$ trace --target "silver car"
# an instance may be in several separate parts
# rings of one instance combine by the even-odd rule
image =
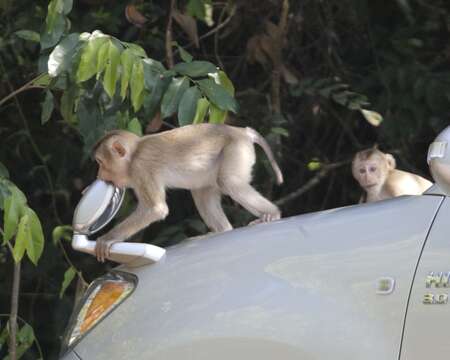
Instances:
[[[74,313],[66,335],[64,360],[95,359],[166,359],[218,360],[243,359],[270,359],[421,360],[430,358],[445,359],[450,356],[450,343],[447,332],[450,328],[450,305],[448,299],[450,284],[450,200],[436,184],[421,196],[404,196],[374,203],[352,206],[287,218],[273,223],[251,226],[220,234],[190,239],[167,249],[164,255],[150,264],[134,267],[138,262],[123,265],[93,282]],[[445,158],[446,152],[429,156],[429,160]]]

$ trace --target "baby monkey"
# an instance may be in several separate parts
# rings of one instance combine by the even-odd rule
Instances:
[[[352,170],[353,176],[359,183],[365,192],[365,195],[361,198],[360,202],[372,202],[386,199],[402,195],[416,195],[421,194],[433,184],[424,178],[418,175],[396,169],[396,159],[390,154],[384,153],[376,148],[371,148],[356,153],[352,163]]]
[[[190,189],[200,216],[213,232],[221,232],[233,229],[221,207],[221,195],[225,193],[259,219],[254,222],[267,222],[281,218],[280,210],[271,202],[265,198],[250,185],[255,157],[254,143],[260,145],[268,158],[275,173],[278,185],[283,182],[283,176],[265,139],[253,129],[214,124],[199,124],[186,126],[156,134],[139,137],[133,133],[121,130],[111,131],[98,141],[94,148],[95,159],[99,166],[98,178],[112,183],[119,188],[132,188],[138,200],[137,208],[130,216],[96,241],[96,255],[98,260],[103,262],[108,255],[112,244],[123,241],[153,222],[164,219],[169,211],[166,201],[166,188]]]

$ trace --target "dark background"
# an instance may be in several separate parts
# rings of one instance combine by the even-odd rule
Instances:
[[[195,57],[221,65],[234,83],[241,112],[227,120],[229,124],[254,127],[270,140],[286,180],[280,188],[274,185],[272,173],[262,152],[258,152],[254,183],[261,192],[281,204],[283,215],[288,216],[358,203],[360,192],[351,176],[350,161],[354,152],[378,144],[381,149],[394,154],[399,168],[430,178],[426,163],[426,149],[438,132],[448,125],[450,90],[449,47],[450,11],[448,1],[428,0],[371,1],[367,0],[291,1],[281,61],[291,76],[282,77],[280,89],[281,106],[279,110],[273,108],[271,93],[273,67],[269,57],[257,53],[248,41],[257,36],[267,35],[267,21],[278,25],[283,1],[257,0],[237,0],[229,3],[236,7],[234,15],[220,30],[200,41],[200,47],[187,46],[190,42],[183,30],[174,23],[174,39]],[[51,242],[51,232],[56,225],[69,224],[81,190],[95,179],[96,165],[83,154],[83,142],[77,130],[67,124],[57,110],[45,126],[40,124],[41,105],[45,97],[42,89],[31,89],[0,106],[0,160],[9,170],[11,179],[22,189],[43,223],[46,240],[44,253],[37,267],[25,260],[22,270],[19,315],[33,326],[47,360],[57,358],[61,337],[71,311],[75,287],[75,281],[62,298],[58,296],[68,264],[60,247]],[[150,20],[140,29],[128,22],[124,14],[127,1],[79,0],[70,15],[73,31],[91,31],[99,29],[120,39],[140,44],[152,58],[165,61],[164,41],[169,1],[137,1],[138,8]],[[0,100],[38,74],[39,45],[19,38],[13,32],[24,29],[40,32],[47,12],[47,1],[1,0],[0,5],[0,60]],[[163,223],[153,225],[136,238],[167,247],[183,239],[206,231],[197,214],[189,192],[171,191],[168,196],[171,213]],[[9,314],[9,308],[13,262],[6,246],[0,246],[0,313]],[[100,265],[91,257],[74,253],[66,241],[63,245],[67,255],[89,282],[114,264]],[[234,225],[240,226],[252,219],[227,198],[223,203]],[[364,96],[369,103],[365,108],[380,113],[384,119],[379,127],[372,126],[355,106],[364,102]],[[217,26],[225,2],[214,2],[215,25],[211,28],[201,21],[197,21],[200,36]],[[315,178],[320,181],[288,202],[287,197]],[[40,155],[25,132],[24,117]],[[52,198],[56,199],[59,223],[50,205]],[[44,168],[49,171],[54,188],[51,192]],[[25,357],[32,359],[37,356],[32,347]],[[0,329],[5,326],[6,317],[0,317]],[[179,0],[178,7],[181,11],[186,3]],[[134,205],[130,195],[127,209]]]

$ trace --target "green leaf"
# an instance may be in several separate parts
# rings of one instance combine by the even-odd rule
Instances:
[[[73,0],[64,0],[63,14],[66,15],[67,15],[71,12],[73,5]]]
[[[145,51],[142,47],[138,45],[133,43],[123,42],[127,48],[131,50],[133,54],[140,57],[147,58],[147,55]]]
[[[127,129],[135,134],[139,136],[141,136],[143,135],[142,126],[138,119],[135,116],[128,124]]]
[[[204,20],[206,15],[205,6],[204,2],[201,0],[189,0],[186,9],[188,14],[201,20]]]
[[[16,353],[17,359],[20,359],[25,353],[33,344],[34,341],[36,340],[34,332],[32,328],[29,324],[25,324],[18,332],[16,336],[17,340],[17,344]],[[5,356],[2,360],[11,360],[10,355]]]
[[[76,118],[74,112],[75,104],[78,98],[79,92],[79,88],[75,86],[72,86],[64,92],[61,98],[60,109],[61,114],[65,120],[70,124],[75,122]]]
[[[43,125],[49,120],[54,108],[54,99],[53,95],[51,91],[47,90],[46,95],[44,100],[41,104],[42,109],[41,116],[41,124]]]
[[[14,247],[13,250],[13,257],[15,262],[17,263],[21,261],[26,250],[27,243],[31,237],[31,230],[29,221],[29,217],[26,213],[25,215],[21,216],[20,220],[18,224]]]
[[[209,122],[215,124],[222,124],[225,122],[227,115],[228,112],[224,110],[219,109],[218,107],[213,104],[210,104]]]
[[[174,66],[173,69],[176,72],[182,75],[185,75],[194,78],[199,77],[206,76],[210,73],[215,73],[218,71],[216,66],[210,62],[204,61],[194,61],[187,63],[180,63]]]
[[[151,93],[144,91],[144,102],[145,114],[146,118],[153,118],[159,108],[160,103],[163,96],[170,84],[172,79],[169,77],[164,77],[160,75],[157,75],[150,79],[154,81],[151,85]],[[146,68],[145,63],[144,62],[144,72]],[[147,77],[145,81],[147,87]],[[145,77],[148,73],[144,73]]]
[[[120,51],[111,40],[109,43],[110,44],[108,52],[108,57],[109,63],[107,64],[103,80],[104,88],[107,93],[111,98],[114,96],[116,88],[116,84],[119,74],[118,70],[120,62]]]
[[[108,62],[108,58],[110,42],[106,42],[102,44],[98,50],[96,67],[97,79],[98,79],[100,75],[104,70]]]
[[[43,73],[37,77],[32,83],[33,86],[41,86],[46,87],[50,84],[51,80],[51,79],[48,73]]]
[[[193,58],[193,56],[182,47],[175,41],[171,42],[176,46],[177,46],[179,52],[182,59],[185,63],[189,63],[192,62]]]
[[[202,80],[199,80],[198,83],[202,92],[204,93],[209,100],[222,110],[233,111],[231,112],[238,113],[238,105],[236,101],[228,92],[223,86],[216,84],[214,80],[210,79],[206,79]]]
[[[0,162],[0,177],[7,178],[9,178],[9,172],[5,165],[4,164]]]
[[[4,212],[4,241],[9,241],[16,233],[20,217],[21,217],[24,212],[26,201],[26,199],[22,192],[15,186],[11,186],[9,189],[11,195],[5,199],[4,204],[5,211]]]
[[[208,100],[205,98],[200,98],[197,103],[196,113],[193,120],[193,124],[195,124],[202,123],[208,110],[210,104]]]
[[[221,70],[216,73],[210,74],[209,73],[209,77],[213,78],[215,80],[216,84],[218,84],[224,87],[230,95],[234,96],[235,92],[234,86],[224,71]]]
[[[220,71],[216,73],[210,74],[209,75],[210,78],[214,79],[215,83],[222,86],[232,97],[235,91],[234,87],[231,81],[228,77],[224,71]],[[223,124],[227,117],[228,111],[222,110],[212,103],[210,107],[209,121],[210,123],[219,124]]]
[[[72,33],[63,39],[53,50],[50,54],[48,61],[48,73],[51,77],[55,77],[64,71],[68,69],[70,65],[77,46],[79,43],[80,34],[76,33]]]
[[[161,62],[148,58],[147,59],[143,59],[144,67],[144,68],[148,68],[148,69],[161,75],[165,75],[164,73],[167,71]]]
[[[57,44],[63,34],[65,30],[67,25],[65,16],[60,13],[54,12],[51,15],[49,10],[46,21],[46,26],[43,33],[42,33],[40,38],[41,44],[41,51],[52,47]],[[50,3],[49,8],[52,3],[55,3],[62,0],[55,0]],[[49,19],[49,15],[51,16]]]
[[[28,218],[28,222],[30,230],[30,236],[26,242],[26,249],[28,257],[35,266],[37,263],[42,254],[44,246],[44,237],[42,227],[39,219],[36,214],[31,208],[27,207],[25,210],[25,213]]]
[[[312,159],[307,165],[308,170],[312,171],[316,171],[320,169],[322,166],[321,162],[316,159]]]
[[[200,92],[196,86],[193,86],[185,91],[179,103],[178,110],[178,117],[179,125],[182,126],[186,125],[191,124],[194,119],[196,114],[197,104],[201,96]]]
[[[134,63],[131,75],[130,85],[131,95],[131,99],[134,110],[136,112],[141,108],[143,101],[143,96],[142,92],[144,88],[144,70],[142,61],[138,61]]]
[[[40,41],[40,34],[34,31],[28,30],[20,30],[13,33],[20,38],[25,40],[34,42],[39,43]]]
[[[383,120],[383,118],[379,113],[372,111],[361,109],[361,112],[362,114],[369,123],[374,126],[379,126]]]
[[[9,185],[10,181],[4,177],[0,177],[0,210],[4,210],[5,206],[5,199],[6,199],[11,196],[10,186]],[[6,239],[3,241],[6,242]]]
[[[272,127],[270,131],[275,134],[278,135],[284,136],[285,137],[289,137],[289,132],[285,128],[279,127]]]
[[[123,100],[126,96],[126,95],[133,67],[133,63],[134,64],[136,60],[136,56],[134,54],[131,49],[127,49],[122,52],[122,53],[120,57],[120,61],[122,66],[121,85],[121,89],[120,94]]]
[[[63,14],[64,8],[64,0],[51,0],[48,6],[48,10],[46,20],[47,30],[52,30],[55,25],[56,24],[58,15],[59,15]]]
[[[182,96],[189,86],[189,80],[185,77],[180,78],[174,78],[168,88],[162,99],[161,108],[161,115],[163,119],[168,117],[175,113],[177,109]]]
[[[90,39],[84,47],[81,54],[81,58],[78,67],[76,75],[76,79],[79,83],[90,79],[93,75],[97,73],[97,56],[100,48],[108,41],[108,37],[104,36],[98,36]],[[110,42],[110,48],[114,45]]]
[[[144,60],[143,62],[144,72],[144,87],[150,91],[153,91],[154,87],[157,85],[160,80],[162,76],[162,72],[155,65],[148,62]]]
[[[71,266],[65,271],[64,275],[64,279],[62,283],[59,295],[60,300],[63,296],[68,287],[71,283],[75,277],[77,273],[75,268]]]
[[[57,226],[53,229],[52,233],[52,237],[53,243],[56,246],[59,241],[63,240],[67,241],[71,241],[72,237],[72,233],[73,231],[72,226],[68,225],[60,225],[62,226]]]

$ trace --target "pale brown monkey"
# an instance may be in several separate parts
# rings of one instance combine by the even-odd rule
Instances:
[[[137,208],[129,217],[106,234],[97,239],[96,252],[98,260],[104,261],[113,243],[123,241],[153,222],[164,219],[169,211],[166,201],[166,188],[181,188],[190,190],[200,215],[208,227],[216,233],[233,229],[221,207],[221,194],[228,195],[258,218],[257,222],[273,221],[280,218],[280,211],[275,205],[261,195],[250,185],[252,168],[255,162],[254,143],[260,145],[266,154],[275,173],[278,185],[283,182],[282,174],[265,139],[253,129],[211,124],[199,124],[186,126],[156,134],[140,137],[130,132],[119,130],[110,132],[100,140],[94,148],[96,160],[99,166],[98,178],[122,188],[132,188],[138,200]]]
[[[376,148],[371,148],[356,153],[352,163],[352,171],[353,175],[365,192],[365,196],[361,198],[360,202],[371,202],[390,198],[402,195],[416,195],[421,194],[433,184],[424,178],[418,175],[396,169],[396,162],[394,157],[390,154],[384,153]]]

